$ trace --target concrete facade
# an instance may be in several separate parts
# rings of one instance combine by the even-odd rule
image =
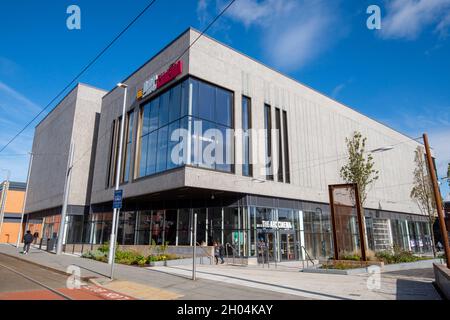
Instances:
[[[234,129],[241,129],[241,95],[251,97],[252,109],[252,129],[264,129],[264,104],[287,111],[290,160],[291,184],[275,181],[260,183],[254,179],[264,179],[264,167],[255,165],[253,178],[241,176],[241,167],[237,165],[234,174],[211,171],[187,166],[167,173],[152,176],[122,185],[125,197],[134,197],[176,188],[191,187],[276,197],[328,203],[328,184],[343,183],[338,173],[346,161],[346,151],[345,138],[350,136],[357,129],[367,138],[367,151],[393,145],[393,150],[373,154],[377,170],[381,171],[379,180],[374,183],[366,203],[367,208],[406,213],[420,214],[416,204],[409,198],[414,168],[414,152],[420,144],[412,139],[338,102],[327,97],[207,36],[202,36],[183,58],[184,66],[183,73],[177,79],[189,74],[234,92]],[[124,81],[130,87],[126,110],[138,109],[140,103],[135,97],[138,88],[143,86],[144,80],[168,67],[199,35],[197,31],[189,29],[135,73]],[[111,202],[113,191],[105,186],[107,167],[102,164],[107,163],[109,143],[98,143],[91,203]],[[115,89],[103,98],[99,136],[105,135],[105,141],[111,141],[109,130],[112,120],[120,116],[123,96],[121,89]],[[266,148],[253,141],[252,159],[263,157]],[[237,162],[242,156],[240,141],[235,140],[235,155]],[[272,141],[273,150],[278,150],[277,141]],[[272,112],[272,123],[275,123],[275,112]]]
[[[29,188],[26,206],[26,213],[34,213],[62,207],[65,181],[65,173],[67,169],[70,146],[72,140],[74,144],[74,156],[72,176],[68,204],[72,206],[89,206],[93,163],[97,138],[97,127],[100,119],[101,99],[106,92],[83,84],[78,84],[55,108],[51,113],[36,126],[32,151],[34,156],[31,171]]]
[[[193,241],[194,214],[198,215],[197,240],[212,247],[214,241],[234,247],[233,254],[255,258],[259,253],[259,242],[265,242],[273,260],[304,259],[306,250],[316,258],[330,256],[332,247],[328,186],[345,182],[340,177],[340,170],[347,160],[346,140],[357,130],[367,139],[366,151],[386,149],[373,154],[375,167],[379,172],[379,179],[369,188],[365,208],[367,238],[372,250],[390,250],[395,246],[422,254],[431,250],[432,244],[426,216],[421,215],[416,203],[410,199],[413,177],[415,152],[420,143],[240,53],[193,29],[188,29],[121,83],[127,84],[126,116],[122,154],[118,156],[119,120],[122,115],[124,88],[116,87],[108,92],[81,84],[76,86],[36,128],[33,146],[34,157],[26,209],[32,219],[44,218],[41,233],[46,240],[56,236],[59,228],[70,142],[74,141],[74,161],[69,195],[66,243],[98,245],[109,241],[112,227],[112,204],[117,156],[123,157],[121,176],[130,175],[120,183],[124,198],[119,221],[118,240],[121,245],[147,246],[153,242],[175,246],[191,246]],[[249,147],[249,157],[253,167],[251,176],[244,176],[242,165],[244,157],[242,137],[236,136],[222,147],[231,153],[235,163],[217,171],[188,161],[178,166],[169,165],[166,156],[171,147],[167,133],[172,123],[182,129],[198,120],[216,128],[224,128],[239,131],[243,129],[242,102],[244,96],[249,99],[252,135]],[[284,168],[280,174],[273,172],[273,180],[268,179],[264,160],[267,155],[266,105],[270,107],[272,128],[280,127],[281,139],[272,136],[271,146],[274,169],[282,161]],[[138,96],[146,81],[171,69],[180,60],[183,67],[155,86],[154,91],[143,97]],[[345,234],[355,250],[358,246],[354,223],[348,222]],[[190,156],[194,139],[208,143],[203,133],[190,131],[187,136]],[[144,173],[140,172],[141,137],[147,144]],[[150,153],[154,162],[162,154],[161,163],[150,163]],[[129,119],[133,119],[132,131],[127,128]],[[150,131],[152,109],[154,123]],[[149,163],[156,168],[149,170]]]

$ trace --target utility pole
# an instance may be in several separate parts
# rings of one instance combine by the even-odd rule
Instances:
[[[115,183],[115,191],[119,190],[121,172],[122,158],[123,141],[124,131],[124,126],[126,119],[126,110],[127,94],[127,90],[128,86],[120,82],[117,86],[124,89],[124,94],[122,112],[122,119],[120,127],[119,146],[116,172]],[[113,208],[112,230],[111,233],[109,247],[108,263],[111,265],[111,271],[110,278],[113,279],[114,267],[115,251],[116,239],[118,227],[120,208]]]
[[[194,217],[193,232],[193,263],[192,276],[192,280],[196,280],[196,251],[197,235],[196,237],[197,231],[197,213],[194,213]]]
[[[423,133],[423,138],[426,151],[426,155],[429,173],[431,178],[437,210],[438,215],[439,219],[440,230],[442,235],[443,243],[444,248],[447,262],[447,268],[450,268],[450,249],[449,245],[448,234],[446,228],[441,197],[438,184],[435,168],[432,159],[427,134]],[[435,246],[434,242],[432,245]]]
[[[7,171],[7,177],[3,184],[1,201],[0,214],[0,235],[1,237],[4,218],[5,206],[6,208],[7,195],[9,190],[10,170],[6,169],[2,169],[3,171]]]
[[[66,221],[67,217],[67,213],[68,199],[70,188],[71,179],[73,164],[74,148],[74,144],[71,140],[68,162],[67,166],[65,183],[64,192],[63,204],[61,214],[61,219],[59,231],[57,240],[56,253],[58,255],[62,254],[62,249],[63,243],[65,239],[67,225]]]
[[[31,170],[33,159],[34,156],[32,152],[30,152],[30,158],[29,162],[27,178],[26,183],[26,187],[25,191],[23,204],[21,216],[21,219],[19,227],[19,231],[17,239],[16,248],[19,248],[20,242],[22,235],[22,227],[25,211],[26,204],[29,187],[29,185]]]

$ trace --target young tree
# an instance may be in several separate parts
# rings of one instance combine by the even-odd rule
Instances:
[[[350,139],[346,137],[346,141],[348,152],[348,163],[341,168],[340,173],[343,180],[347,183],[357,183],[360,196],[361,205],[363,208],[367,197],[368,187],[379,178],[379,172],[374,169],[374,163],[372,155],[370,153],[365,156],[366,150],[365,152],[367,138],[363,137],[360,132],[355,131]]]
[[[415,152],[415,165],[414,174],[413,187],[411,191],[410,196],[417,204],[422,214],[427,215],[432,239],[432,243],[433,253],[436,257],[435,242],[433,228],[434,223],[436,219],[436,206],[434,198],[432,184],[431,180],[425,160],[425,155],[423,147],[418,146]]]

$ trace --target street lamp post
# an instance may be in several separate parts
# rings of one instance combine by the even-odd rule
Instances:
[[[74,147],[75,147],[73,141],[71,141],[69,149],[69,153],[67,166],[65,178],[65,182],[63,199],[63,203],[61,213],[61,220],[59,229],[58,234],[56,248],[56,254],[59,255],[62,253],[62,247],[65,241],[67,226],[67,212],[68,202],[70,190],[72,171],[73,167]]]
[[[22,227],[25,211],[26,204],[29,187],[30,178],[31,170],[33,159],[33,154],[34,153],[30,152],[30,157],[28,171],[27,177],[26,186],[23,204],[21,216],[21,219],[19,227],[19,231],[17,239],[16,248],[19,248],[20,242],[22,235]]]
[[[6,207],[7,194],[9,190],[9,185],[10,175],[11,173],[9,169],[2,169],[2,171],[6,171],[7,173],[7,177],[3,185],[2,192],[1,202],[0,213],[0,237],[1,235],[3,226],[4,216],[5,207]]]
[[[121,168],[122,162],[122,151],[123,145],[124,127],[126,111],[127,94],[127,90],[128,86],[120,82],[117,86],[124,89],[124,95],[122,113],[122,119],[120,127],[119,147],[117,164],[115,182],[115,191],[119,190]],[[111,271],[110,278],[113,279],[114,267],[115,250],[116,240],[120,210],[119,208],[114,208],[113,211],[112,229],[110,239],[109,249],[108,262],[111,266]]]

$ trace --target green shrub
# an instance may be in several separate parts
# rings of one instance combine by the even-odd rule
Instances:
[[[148,263],[153,262],[163,261],[179,259],[180,258],[176,255],[174,254],[160,254],[156,255],[152,254],[153,255],[149,255],[147,258]]]
[[[341,262],[337,262],[335,263],[326,263],[321,266],[321,269],[331,269],[344,270],[351,269],[360,268],[363,266],[356,264]]]
[[[117,249],[115,256],[115,262],[120,264],[145,266],[151,262],[164,261],[178,259],[179,257],[174,254],[152,254],[147,257],[144,256],[135,251],[129,250],[121,250]],[[108,258],[108,251],[103,250],[108,247],[106,243],[101,249],[90,251],[83,253],[82,257],[99,261],[107,262]]]
[[[99,250],[92,250],[94,251],[89,251],[85,253],[82,254],[82,257],[99,261],[106,262],[107,260],[107,253],[103,252]]]
[[[116,253],[115,257],[115,261],[118,263],[129,265],[137,265],[140,260],[144,259],[144,257],[138,253],[134,251],[121,250],[117,250]]]
[[[108,253],[109,251],[109,242],[105,242],[107,243],[102,244],[97,250],[101,252]]]
[[[414,262],[416,261],[428,259],[428,257],[420,257],[415,255],[411,252],[395,248],[393,253],[389,251],[385,251],[377,252],[376,255],[377,259],[387,264],[401,263]]]
[[[356,254],[350,254],[346,255],[343,255],[341,258],[341,260],[347,260],[356,261],[360,261],[361,259],[360,255]]]

